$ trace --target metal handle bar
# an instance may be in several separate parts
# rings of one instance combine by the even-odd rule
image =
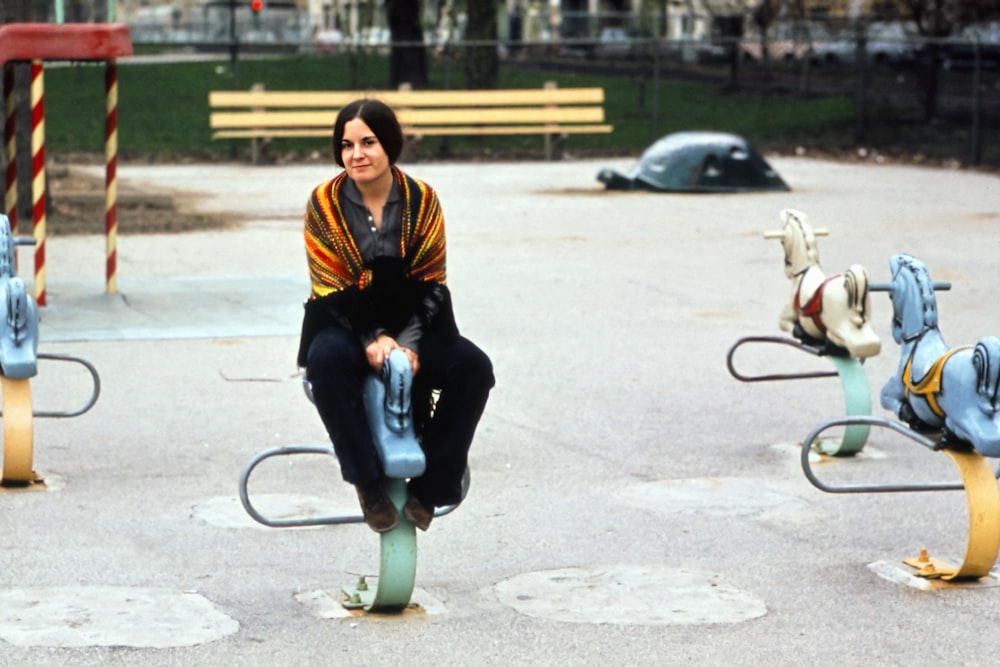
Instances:
[[[818,357],[824,356],[820,348],[802,343],[792,338],[772,336],[752,336],[739,339],[728,351],[726,361],[728,370],[734,378],[744,382],[758,382],[833,377],[839,374],[834,371],[819,371],[804,373],[778,374],[770,374],[751,376],[741,374],[734,367],[733,360],[736,350],[741,346],[748,343],[770,343],[786,345],[809,353]]]
[[[825,484],[813,473],[809,459],[811,444],[822,432],[834,426],[867,425],[890,429],[932,450],[938,450],[938,444],[900,423],[877,417],[853,416],[832,419],[822,422],[811,430],[803,441],[801,453],[801,463],[804,474],[815,487],[827,493],[874,493],[961,490],[965,488],[964,484],[950,483],[899,484],[832,486]],[[993,473],[996,478],[1000,480],[1000,468]]]
[[[359,515],[325,516],[307,517],[303,519],[271,519],[266,517],[257,510],[250,501],[248,487],[249,479],[254,469],[265,460],[271,457],[300,454],[326,454],[337,457],[332,447],[324,445],[297,445],[271,448],[258,453],[247,465],[241,474],[239,482],[239,496],[245,511],[257,522],[270,527],[302,527],[324,525],[337,525],[364,522],[363,516]],[[445,516],[455,510],[460,503],[437,508],[434,513],[435,517]],[[462,495],[463,501],[470,484],[470,473],[467,466],[462,481]]]
[[[100,379],[96,368],[89,362],[81,358],[65,355],[46,354],[42,353],[37,355],[37,359],[44,359],[77,363],[81,364],[89,371],[94,382],[94,387],[92,395],[84,405],[76,410],[62,411],[36,411],[32,413],[33,417],[54,418],[67,418],[79,416],[90,410],[96,403],[100,394]],[[0,410],[0,417],[4,416],[2,410]]]
[[[763,232],[763,237],[766,239],[779,239],[783,238],[785,234],[785,230],[770,230]],[[826,228],[814,228],[812,231],[814,236],[828,236],[830,231]]]
[[[874,292],[886,292],[891,291],[891,283],[876,282],[868,283],[868,290]],[[950,282],[943,281],[941,282],[933,282],[932,285],[934,291],[950,291],[952,286]]]

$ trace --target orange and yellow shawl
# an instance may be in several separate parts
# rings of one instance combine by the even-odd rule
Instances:
[[[312,288],[311,299],[326,296],[353,286],[363,290],[371,284],[373,270],[365,266],[350,232],[341,206],[340,190],[347,177],[346,172],[342,173],[315,188],[310,198],[305,219],[305,245]],[[402,215],[401,252],[405,272],[408,278],[422,282],[446,283],[446,261],[444,219],[436,193],[429,185],[407,175],[394,166],[393,172],[403,198]]]
[[[377,258],[373,266],[365,266],[345,219],[341,203],[341,188],[347,176],[343,173],[315,188],[308,203],[305,221],[305,245],[312,288],[310,297],[306,302],[297,360],[299,366],[306,366],[309,347],[317,334],[328,326],[346,327],[361,336],[380,326],[390,329],[401,327],[413,313],[419,317],[425,335],[449,335],[458,333],[446,280],[444,219],[438,199],[432,187],[392,167],[402,195],[401,259]]]

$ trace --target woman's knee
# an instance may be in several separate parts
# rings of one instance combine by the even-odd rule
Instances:
[[[312,342],[307,355],[307,377],[311,381],[321,378],[335,377],[350,371],[363,364],[363,351],[352,333],[338,327],[332,327],[319,333]]]
[[[492,362],[487,354],[477,346],[466,340],[459,364],[459,376],[471,387],[486,390],[490,389],[496,384]]]

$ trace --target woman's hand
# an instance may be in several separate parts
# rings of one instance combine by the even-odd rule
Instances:
[[[383,334],[367,347],[365,351],[368,362],[377,373],[381,372],[384,364],[389,355],[394,349],[398,349],[404,352],[410,362],[413,375],[416,375],[419,369],[419,362],[418,355],[412,350],[398,345],[395,339],[390,336]]]

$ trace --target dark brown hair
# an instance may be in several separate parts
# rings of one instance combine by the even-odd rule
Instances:
[[[395,113],[389,106],[377,99],[362,98],[354,101],[342,108],[338,115],[333,128],[333,152],[336,163],[343,168],[342,145],[345,124],[349,121],[358,118],[365,122],[371,129],[387,154],[390,164],[395,164],[401,153],[403,145],[403,136],[401,127]]]

